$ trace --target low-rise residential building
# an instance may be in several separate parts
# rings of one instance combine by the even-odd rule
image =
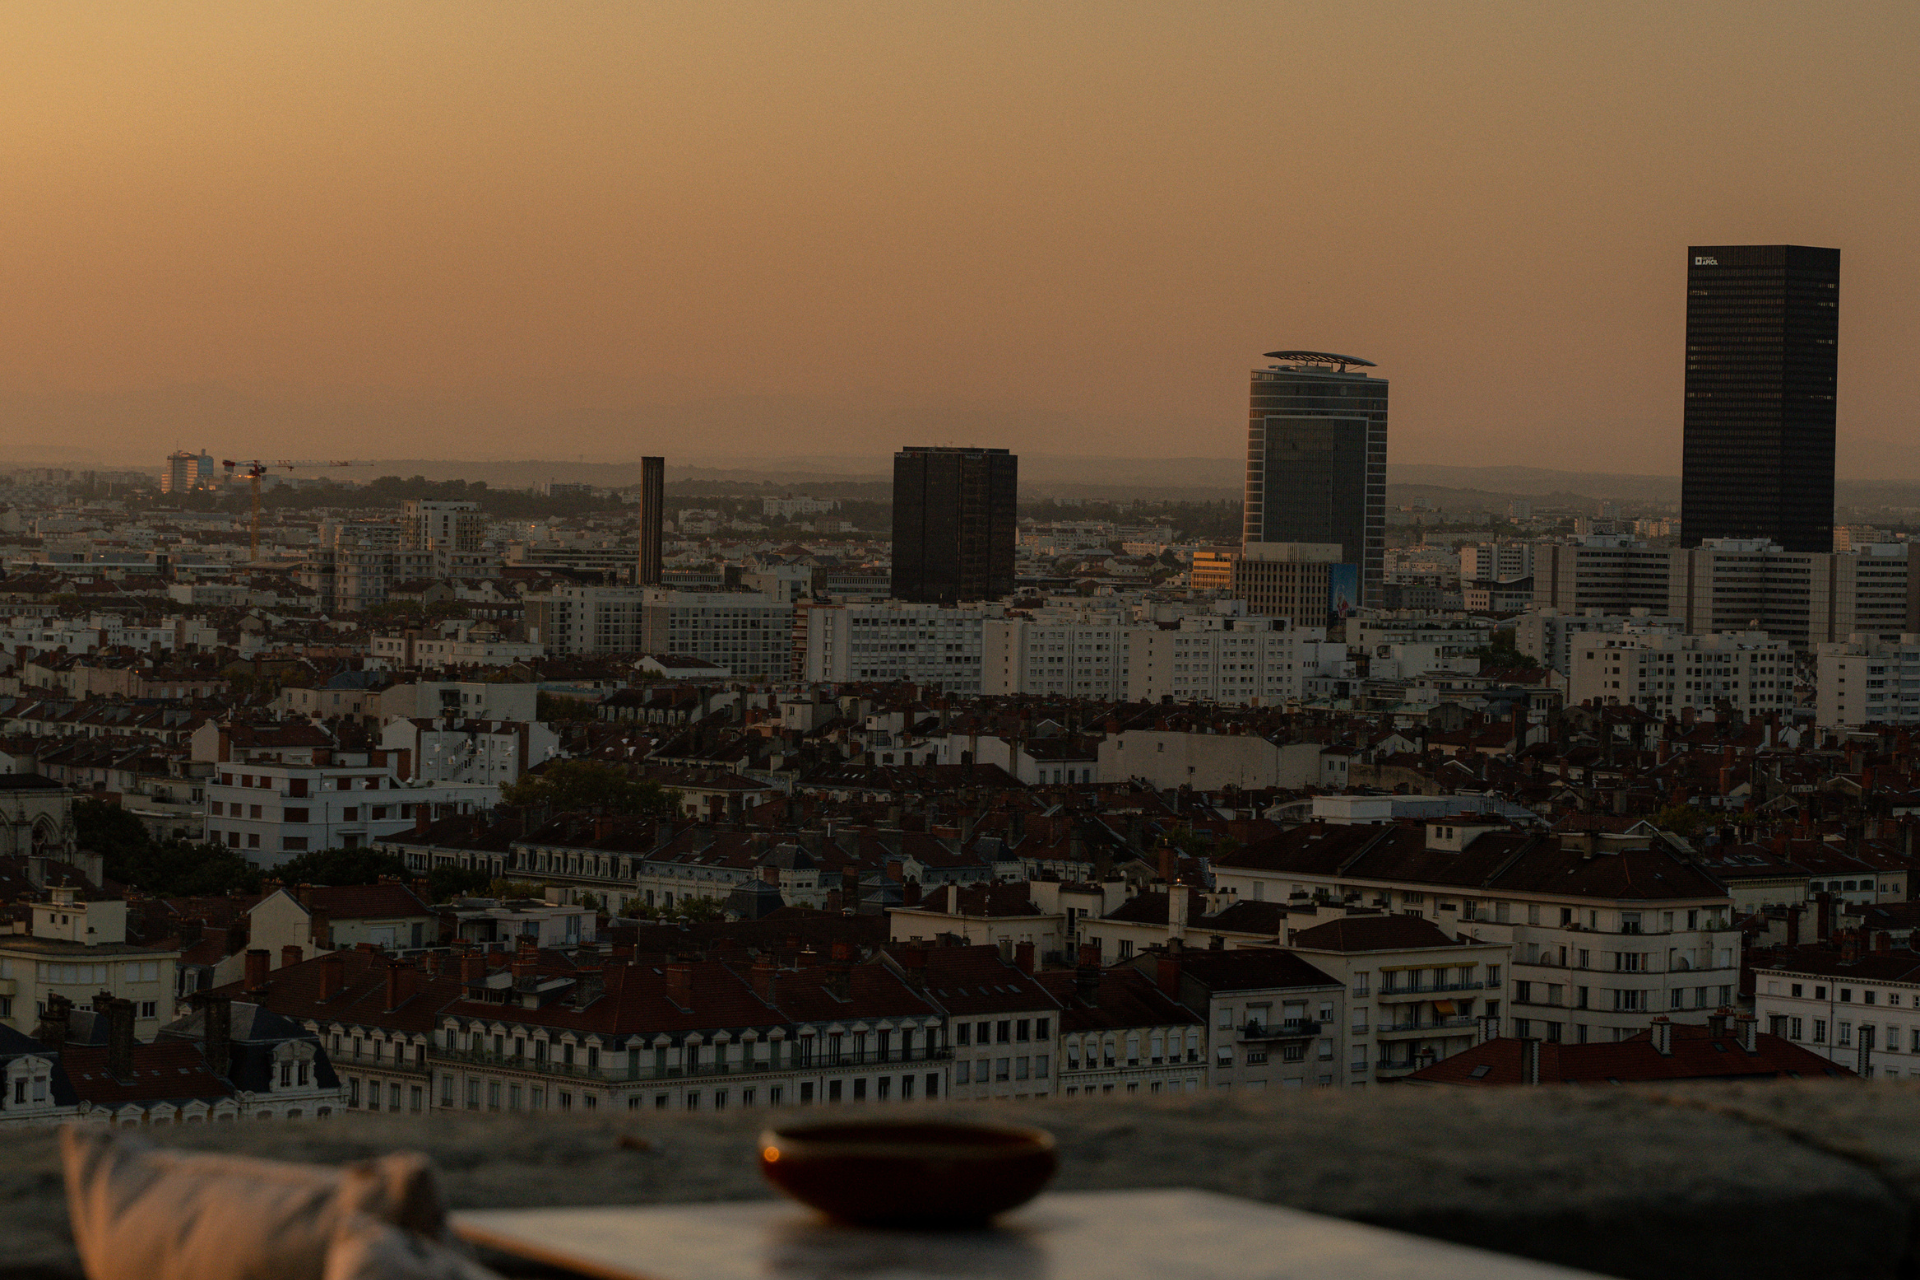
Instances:
[[[1033,900],[1031,883],[986,883],[972,885],[944,884],[927,891],[917,903],[897,907],[888,912],[891,941],[925,945],[945,935],[961,938],[971,945],[1028,947],[1043,957],[1064,952],[1066,945],[1066,917],[1062,911],[1043,911]]]
[[[436,718],[390,718],[381,730],[380,743],[384,752],[405,752],[411,778],[424,783],[447,783],[496,787],[515,781],[527,771],[559,756],[561,740],[552,728],[539,721]]]
[[[1251,705],[1279,705],[1300,696],[1304,678],[1319,671],[1325,628],[1296,628],[1283,618],[1208,615],[1187,617],[1165,626],[1135,627],[1127,635],[1128,697],[1136,701],[1189,700]]]
[[[580,1114],[906,1101],[945,1094],[948,1053],[942,1042],[944,1018],[896,965],[854,962],[843,944],[826,963],[809,952],[781,963],[769,954],[737,965],[711,960],[642,964],[584,949],[563,956],[527,944],[507,954],[476,951],[429,956],[426,969],[371,951],[343,951],[280,970],[258,999],[317,1034],[337,1063],[353,1109],[409,1112],[439,1110]]]
[[[1617,703],[1662,716],[1688,709],[1725,711],[1743,718],[1763,717],[1793,706],[1794,662],[1789,644],[1758,631],[1716,633],[1708,635],[1586,634],[1574,642],[1569,681],[1570,703]]]
[[[165,944],[148,945],[128,940],[126,901],[74,886],[56,885],[46,889],[44,899],[31,903],[29,933],[0,934],[0,1023],[27,1033],[57,1000],[74,1007],[90,1004],[101,994],[128,1001],[135,1036],[149,1040],[172,1015],[178,947]]]
[[[1357,914],[1289,931],[1288,947],[1319,969],[1344,983],[1349,993],[1349,1017],[1339,1057],[1345,1084],[1388,1081],[1466,1049],[1478,1038],[1482,1024],[1499,1026],[1511,944],[1503,941],[1476,941],[1449,935],[1428,919],[1401,914]]]
[[[1860,1076],[1889,1080],[1920,1079],[1920,954],[1907,947],[1894,948],[1883,935],[1870,947],[1860,930],[1846,930],[1821,941],[1758,950],[1749,956],[1754,1014],[1762,1028]]]
[[[1130,625],[1114,610],[1054,607],[1017,612],[1006,617],[986,620],[981,631],[983,656],[981,692],[990,695],[1035,694],[1118,701],[1127,695]]]
[[[1920,722],[1920,634],[1902,633],[1896,641],[1869,634],[1854,634],[1844,642],[1816,645],[1816,723],[1820,728],[1843,729],[1867,725],[1908,725]]]
[[[1034,976],[1034,949],[1026,943],[1010,947],[975,946],[891,947],[889,952],[906,971],[924,970],[924,994],[945,1013],[952,1056],[952,1096],[965,1099],[1048,1097],[1056,1092],[1061,1004]]]
[[[1617,1042],[1573,1044],[1502,1038],[1486,1041],[1405,1077],[1408,1084],[1477,1086],[1642,1083],[1691,1080],[1751,1081],[1843,1077],[1855,1074],[1782,1037],[1757,1031],[1752,1014],[1733,1018],[1718,1014],[1707,1026],[1677,1025],[1657,1015],[1650,1028]]]
[[[1159,989],[1153,980],[1130,965],[1102,969],[1097,953],[1083,951],[1076,969],[1045,971],[1036,977],[1060,1004],[1061,1049],[1058,1064],[1057,1088],[1062,1097],[1190,1093],[1199,1088],[1207,1072],[1205,1028],[1202,1017]]]
[[[1277,949],[1194,950],[1174,949],[1135,958],[1135,967],[1154,978],[1157,986],[1203,1019],[1208,1038],[1207,1087],[1251,1091],[1339,1085],[1344,1067],[1336,1055],[1346,1017],[1344,984],[1290,951]]]
[[[255,1005],[215,999],[144,1044],[134,1039],[132,1002],[98,995],[86,1010],[55,994],[31,1037],[0,1026],[0,1125],[76,1122],[131,1126],[168,1126],[219,1121],[324,1118],[342,1108],[346,1094],[315,1036]]]
[[[363,847],[413,826],[422,808],[436,816],[488,807],[499,794],[496,786],[454,783],[422,784],[400,776],[398,762],[384,752],[336,752],[321,764],[241,763],[223,765],[207,784],[206,841],[242,851],[251,861],[270,869],[310,850]]]
[[[990,603],[947,605],[884,600],[848,602],[809,601],[794,606],[794,673],[805,681],[837,683],[872,680],[904,680],[954,693],[976,695],[983,691],[983,627],[1004,615],[1004,607]]]
[[[1741,942],[1728,889],[1659,835],[1555,835],[1517,828],[1493,814],[1468,815],[1375,825],[1307,824],[1227,854],[1213,864],[1216,889],[1257,901],[1301,901],[1317,897],[1425,917],[1447,934],[1511,945],[1502,1031],[1554,1040],[1619,1039],[1636,1032],[1655,1011],[1696,1023],[1735,998]]]

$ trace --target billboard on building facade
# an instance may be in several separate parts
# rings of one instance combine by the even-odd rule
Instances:
[[[1330,617],[1335,620],[1346,619],[1359,604],[1359,565],[1352,563],[1336,563],[1329,566],[1329,589],[1328,606]]]

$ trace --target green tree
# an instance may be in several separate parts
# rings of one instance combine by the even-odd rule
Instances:
[[[407,878],[409,874],[404,861],[398,856],[367,847],[349,849],[329,849],[303,854],[281,865],[274,876],[290,886],[304,883],[330,886],[376,884],[382,876]]]
[[[238,850],[183,840],[155,841],[138,818],[113,804],[87,796],[76,800],[72,810],[79,847],[102,854],[106,878],[158,896],[216,896],[232,890],[256,892],[261,880],[261,870],[245,860]]]
[[[433,868],[427,875],[429,893],[432,901],[438,903],[465,896],[478,896],[484,894],[492,882],[489,874],[483,870],[446,865]]]
[[[1677,804],[1666,807],[1654,814],[1651,820],[1653,824],[1661,829],[1688,839],[1698,835],[1707,826],[1707,815],[1701,810],[1689,805]]]
[[[618,814],[669,814],[678,807],[679,795],[652,782],[634,780],[616,766],[593,760],[563,760],[550,763],[539,770],[525,774],[517,782],[500,784],[504,802],[519,807],[546,807],[555,812],[599,808]]]

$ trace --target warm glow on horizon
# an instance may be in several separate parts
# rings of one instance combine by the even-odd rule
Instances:
[[[1913,5],[1457,3],[1255,4],[454,4],[41,6],[12,12],[0,58],[1,263],[0,402],[11,456],[152,464],[177,445],[225,456],[528,457],[887,455],[900,443],[957,440],[1037,453],[1235,458],[1244,445],[1246,371],[1277,345],[1352,351],[1393,381],[1391,459],[1678,473],[1685,246],[1786,241],[1841,248],[1840,474],[1920,476],[1913,432],[1920,254],[1911,231],[1920,113],[1911,65],[1920,19]]]

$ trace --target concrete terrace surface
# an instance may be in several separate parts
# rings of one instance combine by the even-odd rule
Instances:
[[[1425,1088],[985,1103],[846,1109],[846,1117],[988,1119],[1045,1126],[1059,1138],[1062,1164],[1056,1190],[1197,1187],[1622,1277],[1777,1278],[1920,1276],[1920,1088],[1903,1083],[1821,1082],[1661,1087]],[[140,1130],[160,1143],[300,1161],[341,1162],[408,1147],[432,1156],[453,1209],[757,1199],[772,1197],[754,1167],[755,1135],[770,1122],[818,1118],[820,1110],[647,1111],[576,1117],[435,1113],[425,1118],[360,1115],[310,1122],[261,1122]],[[55,1129],[10,1129],[0,1170],[0,1280],[79,1276],[67,1229]],[[1236,1280],[1287,1273],[1285,1259],[1250,1257]]]

